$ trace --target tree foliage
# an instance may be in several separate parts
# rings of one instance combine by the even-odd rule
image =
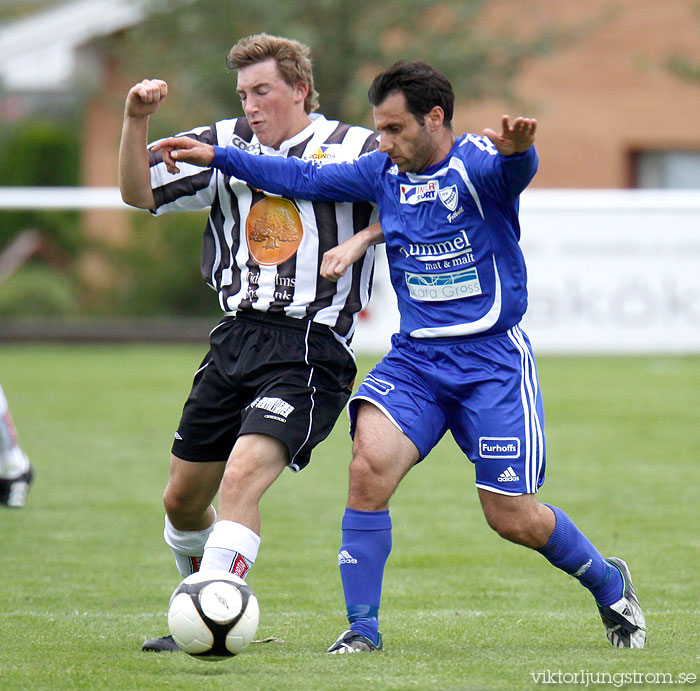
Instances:
[[[489,95],[505,95],[526,58],[548,52],[557,40],[554,33],[539,29],[526,36],[514,39],[514,32],[487,30],[479,19],[489,0],[445,0],[441,3],[428,0],[295,0],[265,0],[264,9],[259,0],[200,0],[183,4],[151,0],[152,13],[146,22],[132,30],[114,48],[127,63],[131,73],[143,77],[160,76],[172,82],[171,96],[179,111],[186,108],[193,122],[179,123],[183,129],[199,118],[204,122],[240,113],[234,80],[227,70],[225,58],[231,46],[243,35],[260,32],[284,35],[311,46],[316,86],[321,96],[321,111],[328,117],[369,125],[366,91],[375,73],[398,59],[426,60],[445,73],[455,86],[460,104]]]
[[[675,53],[669,56],[665,62],[665,67],[669,72],[682,81],[689,82],[700,86],[700,61],[696,55],[691,55],[679,53]],[[695,0],[689,7],[691,15],[698,30],[700,31],[700,0]]]

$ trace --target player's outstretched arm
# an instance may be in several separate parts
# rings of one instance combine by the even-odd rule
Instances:
[[[325,252],[323,256],[320,271],[321,276],[336,283],[345,273],[348,268],[363,257],[369,247],[385,241],[381,225],[377,222],[367,227],[339,245]]]
[[[527,151],[535,143],[535,135],[537,124],[535,119],[520,117],[516,118],[511,127],[509,115],[502,115],[502,128],[500,134],[489,128],[484,129],[484,133],[493,143],[498,152],[503,156],[507,156]]]
[[[377,159],[374,151],[351,162],[330,163],[320,166],[310,161],[304,161],[296,157],[265,156],[251,154],[232,146],[224,147],[212,146],[184,137],[173,137],[156,143],[152,150],[161,151],[164,161],[171,172],[178,172],[177,163],[181,161],[202,166],[210,166],[246,182],[262,190],[287,197],[311,200],[340,202],[375,201],[375,184],[376,172],[383,159]]]
[[[121,194],[125,203],[141,208],[154,208],[155,204],[151,186],[149,168],[149,159],[147,149],[149,116],[156,112],[167,96],[168,89],[166,81],[155,79],[146,79],[133,86],[128,93],[125,105],[122,133],[119,152],[118,177]]]

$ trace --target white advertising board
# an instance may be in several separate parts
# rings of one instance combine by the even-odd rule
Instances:
[[[624,353],[700,353],[700,191],[578,190],[574,191],[530,190],[522,194],[520,218],[522,231],[521,244],[528,268],[529,308],[523,323],[537,353],[587,354]],[[375,274],[375,287],[370,305],[359,325],[354,341],[355,351],[381,354],[387,351],[391,334],[398,330],[398,314],[384,254],[379,252]]]

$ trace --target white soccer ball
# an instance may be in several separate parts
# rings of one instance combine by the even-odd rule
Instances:
[[[228,572],[211,570],[203,572],[197,572],[184,579],[171,596],[168,612],[168,621],[170,632],[178,646],[188,654],[210,661],[225,659],[241,653],[254,637],[259,623],[259,606],[256,597],[243,579]]]

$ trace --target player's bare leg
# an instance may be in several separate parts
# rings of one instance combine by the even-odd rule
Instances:
[[[186,461],[172,455],[170,463],[170,477],[164,493],[163,501],[166,512],[164,536],[166,542],[172,549],[179,572],[184,578],[199,569],[205,544],[216,519],[216,512],[212,504],[218,490],[225,467],[225,462],[194,462]]]
[[[167,511],[165,538],[173,550],[179,570],[184,577],[197,570],[223,569],[244,577],[256,559],[260,541],[260,519],[259,502],[264,493],[284,469],[288,458],[287,449],[281,442],[269,436],[252,434],[239,437],[227,462],[193,463],[172,456],[170,479],[164,495],[164,503]],[[179,650],[172,635],[147,640],[141,648],[145,651],[159,652]],[[219,521],[211,503],[219,490]]]
[[[515,543],[534,549],[539,549],[545,546],[555,527],[555,517],[553,511],[547,506],[538,502],[535,494],[526,494],[514,496],[504,495],[479,488],[478,492],[484,514],[488,524],[494,530],[502,537]]]
[[[214,498],[219,489],[226,464],[225,462],[189,462],[172,455],[170,463],[170,477],[164,493],[163,502],[168,517],[174,527],[183,531],[199,531],[210,527],[216,519],[216,513],[212,504]]]
[[[259,502],[265,492],[280,475],[289,462],[287,447],[282,441],[267,435],[257,434],[246,434],[239,437],[228,460],[221,484],[219,503],[220,520],[234,520],[240,522],[259,533],[261,521],[259,507]]]
[[[164,538],[172,550],[178,570],[183,578],[199,570],[204,550],[204,546],[212,530],[216,517],[216,512],[212,504],[219,488],[226,463],[222,461],[218,462],[190,462],[171,455],[169,480],[164,493],[163,501],[166,512]],[[142,650],[152,652],[172,652],[180,650],[171,635],[146,640],[142,646]]]
[[[616,647],[644,648],[646,637],[646,625],[644,616],[633,586],[627,564],[616,556],[605,560],[585,536],[561,509],[539,503],[534,494],[511,496],[479,489],[479,495],[487,522],[499,535],[511,541],[539,551],[551,563],[574,577],[593,594],[610,643]]]
[[[403,478],[419,459],[419,453],[412,441],[398,429],[394,425],[379,408],[371,403],[362,401],[358,406],[356,431],[353,443],[353,456],[349,470],[349,485],[348,508],[363,511],[378,511],[387,509],[389,500]]]
[[[261,523],[259,503],[264,493],[280,475],[288,463],[288,448],[280,441],[270,436],[259,434],[247,434],[239,437],[229,458],[222,478],[219,496],[219,517],[206,543],[201,569],[219,569],[228,570],[243,578],[256,559],[260,541],[260,527]]]
[[[342,544],[338,558],[345,596],[348,618],[351,628],[340,635],[327,652],[337,654],[372,651],[382,649],[382,639],[378,629],[378,612],[380,603],[384,566],[391,550],[391,522],[388,509],[388,502],[401,480],[419,459],[419,452],[413,443],[373,404],[360,401],[353,447],[353,458],[350,465],[350,483],[348,505],[343,520]]]

